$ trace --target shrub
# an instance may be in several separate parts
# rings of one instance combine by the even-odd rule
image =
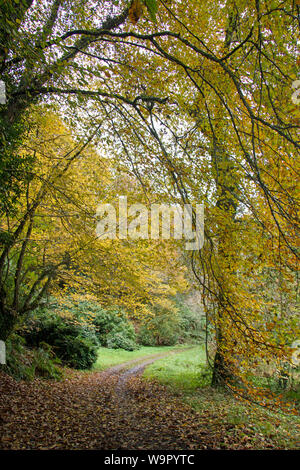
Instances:
[[[139,342],[145,346],[168,345],[173,345],[179,342],[198,342],[204,339],[205,333],[205,318],[201,311],[201,307],[196,310],[190,308],[185,302],[183,296],[179,295],[173,300],[174,307],[164,307],[157,305],[151,308],[152,314],[145,318],[140,327],[139,334]]]
[[[39,309],[32,313],[28,320],[25,327],[22,332],[23,335],[26,340],[26,344],[32,347],[39,348],[42,343],[46,343],[52,346],[54,352],[62,361],[66,365],[79,369],[89,368],[96,359],[99,342],[93,328],[87,327],[85,323],[75,322],[71,319],[62,318],[56,312],[52,312],[47,309]]]
[[[138,348],[136,341],[136,337],[135,332],[133,326],[129,324],[125,330],[122,328],[119,329],[115,328],[109,333],[107,335],[107,339],[106,344],[108,348],[116,349],[120,348],[125,350],[132,351]]]
[[[144,346],[156,346],[157,344],[157,339],[154,333],[152,332],[147,323],[143,323],[139,329],[138,342]]]
[[[2,368],[8,373],[18,380],[31,380],[36,376],[40,376],[45,378],[59,380],[62,376],[61,369],[57,366],[61,363],[55,356],[50,346],[44,343],[42,343],[38,349],[30,349],[25,347],[25,339],[15,333],[8,338],[6,345],[6,358],[7,364]]]
[[[200,311],[194,311],[188,307],[180,297],[176,300],[176,305],[178,309],[180,332],[180,341],[185,342],[197,342],[197,343],[205,337],[205,317]]]
[[[33,362],[34,372],[34,376],[39,376],[45,378],[49,378],[53,379],[58,380],[62,377],[62,370],[57,366],[61,364],[60,358],[56,357],[50,345],[46,343],[42,343],[39,348],[35,350],[33,355],[34,359]]]
[[[131,351],[138,348],[136,340],[136,334],[133,326],[127,318],[123,310],[117,307],[114,307],[107,310],[102,310],[98,312],[93,322],[95,326],[97,336],[103,346],[115,349],[120,348]]]
[[[54,348],[57,354],[62,360],[65,364],[76,369],[87,369],[91,367],[97,358],[97,346],[87,338],[65,334],[64,333],[61,337],[57,337],[54,342]]]
[[[128,350],[137,349],[135,330],[123,311],[117,307],[106,310],[95,302],[81,298],[75,300],[71,296],[60,303],[54,297],[47,307],[40,308],[31,313],[22,329],[22,333],[28,346],[38,348],[43,342],[51,345],[55,353],[65,365],[79,369],[90,368],[97,357],[97,350],[100,345],[116,348],[122,348]]]
[[[76,299],[70,297],[66,298],[62,305],[55,300],[51,303],[51,307],[55,311],[63,312],[65,317],[63,323],[73,324],[78,330],[80,335],[88,338],[97,345],[108,346],[108,340],[110,344],[123,344],[123,346],[115,346],[131,350],[137,348],[135,331],[124,310],[119,307],[115,306],[105,309],[96,301],[76,296]],[[116,339],[114,341],[114,335],[117,335]]]
[[[163,346],[170,346],[176,344],[178,340],[180,331],[179,326],[179,317],[175,312],[159,306],[152,307],[153,316],[147,317],[141,325],[139,332],[139,342],[145,346],[154,346],[158,345]]]

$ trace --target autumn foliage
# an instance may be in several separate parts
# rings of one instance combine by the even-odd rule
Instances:
[[[227,0],[223,2],[149,0],[82,2],[60,0],[5,2],[1,4],[0,37],[0,72],[6,87],[6,102],[0,105],[0,213],[0,339],[6,341],[26,330],[29,318],[54,298],[58,302],[57,315],[64,319],[70,312],[66,303],[85,301],[124,316],[133,335],[121,339],[117,328],[110,334],[110,345],[130,344],[134,348],[138,339],[145,344],[171,344],[184,338],[177,300],[196,292],[209,365],[212,370],[212,385],[266,407],[296,414],[295,405],[278,396],[278,391],[299,387],[299,358],[296,348],[299,343],[299,110],[297,71],[297,41],[299,5],[293,1]],[[96,234],[97,206],[102,202],[115,204],[119,196],[127,196],[129,204],[142,204],[149,209],[152,204],[205,204],[205,242],[200,250],[186,251],[183,240],[150,239],[150,229],[145,239],[99,239]],[[89,367],[95,361],[96,348],[90,350]],[[73,382],[58,388],[59,395],[66,385],[74,395]],[[178,447],[187,443],[177,434]],[[83,385],[75,375],[79,394]],[[98,404],[101,408],[106,399],[106,391]],[[142,384],[132,384],[132,395]]]

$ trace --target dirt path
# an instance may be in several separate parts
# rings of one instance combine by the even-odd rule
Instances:
[[[114,449],[179,450],[217,448],[216,437],[210,430],[210,416],[200,415],[187,405],[177,396],[172,395],[166,388],[154,382],[143,380],[140,375],[146,366],[167,354],[137,359],[114,367],[106,371],[85,373],[73,372],[64,380],[60,382],[37,380],[33,382],[17,382],[4,374],[0,374],[0,426],[1,430],[0,449],[102,449],[109,450]]]
[[[127,396],[126,389],[126,385],[129,378],[134,377],[140,376],[143,372],[146,367],[156,361],[165,357],[178,353],[182,352],[182,349],[177,349],[163,353],[159,353],[154,355],[150,355],[131,360],[111,367],[101,372],[102,377],[113,376],[117,376],[117,380],[115,388],[117,402],[124,402],[125,397]]]
[[[197,413],[186,407],[176,399],[168,394],[165,388],[156,383],[145,381],[140,377],[147,366],[160,359],[175,353],[179,353],[183,350],[174,350],[167,353],[144,357],[115,366],[108,369],[100,374],[100,380],[114,381],[114,388],[111,398],[113,413],[114,430],[112,430],[111,438],[115,449],[175,449],[210,448],[203,441],[203,434],[206,435],[206,431],[197,429],[197,437],[194,443],[190,440],[192,435],[188,432],[188,441],[186,437],[187,427],[193,427],[192,423]],[[199,438],[201,434],[201,445]],[[189,425],[187,422],[188,415]]]
[[[126,386],[127,382],[130,377],[136,377],[142,374],[145,368],[149,365],[163,357],[167,356],[163,354],[163,356],[155,358],[145,360],[133,367],[126,370],[119,375],[117,384],[116,385],[116,390],[117,394],[121,397],[122,395],[126,394]]]
[[[147,365],[148,365],[156,361],[157,360],[173,354],[179,353],[187,350],[192,348],[186,348],[184,349],[177,349],[169,350],[168,352],[162,353],[153,354],[134,359],[111,367],[101,372],[102,373],[111,375],[115,373],[118,373],[124,370],[129,368],[132,365],[136,364],[145,363],[144,369]]]

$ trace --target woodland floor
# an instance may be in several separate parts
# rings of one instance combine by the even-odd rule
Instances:
[[[1,449],[131,449],[161,450],[216,449],[228,448],[235,449],[253,447],[239,436],[231,434],[229,441],[226,427],[216,430],[211,425],[214,418],[211,412],[199,413],[181,400],[179,396],[173,395],[169,389],[155,382],[142,379],[141,374],[146,366],[160,357],[156,355],[128,363],[113,367],[103,372],[79,372],[69,371],[66,378],[60,382],[47,381],[38,379],[32,382],[17,382],[6,374],[1,374],[0,387],[0,403]],[[264,442],[264,448],[274,448],[271,442]]]

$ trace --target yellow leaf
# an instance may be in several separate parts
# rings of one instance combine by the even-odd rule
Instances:
[[[129,12],[129,19],[131,23],[135,25],[138,21],[141,16],[143,11],[143,7],[141,2],[139,1],[141,0],[133,0],[130,7]]]

